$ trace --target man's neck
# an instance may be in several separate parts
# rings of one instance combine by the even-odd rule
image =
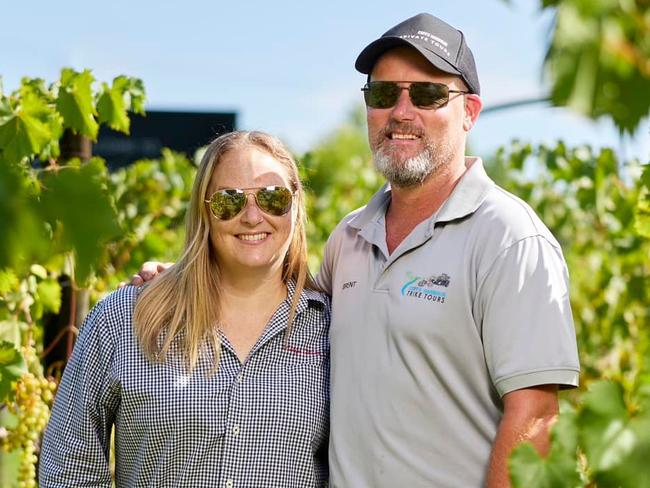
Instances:
[[[403,241],[418,224],[429,218],[442,206],[462,177],[467,169],[464,157],[462,161],[430,176],[422,184],[409,187],[391,187],[391,200],[386,215],[386,240],[389,253],[393,252],[396,247]]]

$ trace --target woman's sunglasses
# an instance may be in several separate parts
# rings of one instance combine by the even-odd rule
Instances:
[[[252,194],[259,209],[268,214],[274,216],[280,216],[284,215],[291,209],[293,194],[289,189],[281,186],[268,186],[266,187],[258,187],[238,189],[232,188],[219,190],[212,194],[209,200],[205,200],[209,205],[211,212],[217,219],[224,220],[229,220],[235,217],[243,210],[247,203],[248,195]]]
[[[446,85],[442,83],[428,82],[404,82],[382,81],[367,82],[362,89],[366,105],[371,108],[385,109],[394,107],[398,100],[402,90],[408,90],[409,96],[413,105],[422,109],[436,109],[444,107],[450,101],[449,93],[467,94],[469,91],[452,90]],[[409,87],[400,86],[400,83],[409,83]]]

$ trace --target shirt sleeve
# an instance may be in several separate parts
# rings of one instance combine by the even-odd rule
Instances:
[[[331,296],[332,292],[333,267],[334,261],[334,244],[333,239],[334,233],[329,238],[325,246],[323,260],[319,271],[315,279],[316,283],[320,290]]]
[[[496,389],[501,396],[513,390],[546,384],[556,384],[564,388],[578,386],[579,365],[575,332],[569,299],[568,272],[560,249],[541,236],[532,236],[516,242],[497,257],[479,287],[479,303],[482,320],[483,345],[488,368]]]
[[[82,326],[71,357],[65,369],[44,436],[40,455],[39,474],[39,484],[42,488],[79,486],[96,487],[112,487],[112,480],[109,465],[110,436],[119,399],[118,394],[110,379],[110,363],[115,349],[116,335],[111,329],[107,303],[105,299],[94,307]]]

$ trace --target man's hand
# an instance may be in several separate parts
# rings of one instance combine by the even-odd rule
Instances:
[[[175,263],[169,262],[164,263],[160,262],[150,261],[144,263],[138,273],[133,275],[130,282],[122,282],[117,286],[120,288],[129,285],[139,286],[153,279]]]

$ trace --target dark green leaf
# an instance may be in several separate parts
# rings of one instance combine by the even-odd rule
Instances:
[[[552,82],[552,99],[554,104],[569,107],[593,118],[610,117],[621,132],[633,133],[640,122],[650,111],[650,32],[646,22],[640,21],[647,12],[647,4],[630,2],[623,10],[618,1],[604,0],[565,0],[558,3],[557,18],[553,38],[547,53],[546,67]]]
[[[48,239],[43,225],[36,210],[36,203],[29,187],[32,183],[16,168],[11,166],[0,158],[0,227],[2,235],[0,242],[0,269],[9,267],[22,268],[26,267],[32,262],[45,256],[48,248]]]
[[[79,282],[83,282],[89,275],[91,269],[100,259],[107,241],[118,235],[120,230],[116,220],[116,216],[106,191],[106,171],[103,161],[94,159],[80,167],[66,167],[56,172],[50,172],[42,179],[45,189],[42,196],[41,210],[47,221],[54,225],[59,222],[62,228],[61,233],[63,247],[74,249],[76,257],[76,275]]]

